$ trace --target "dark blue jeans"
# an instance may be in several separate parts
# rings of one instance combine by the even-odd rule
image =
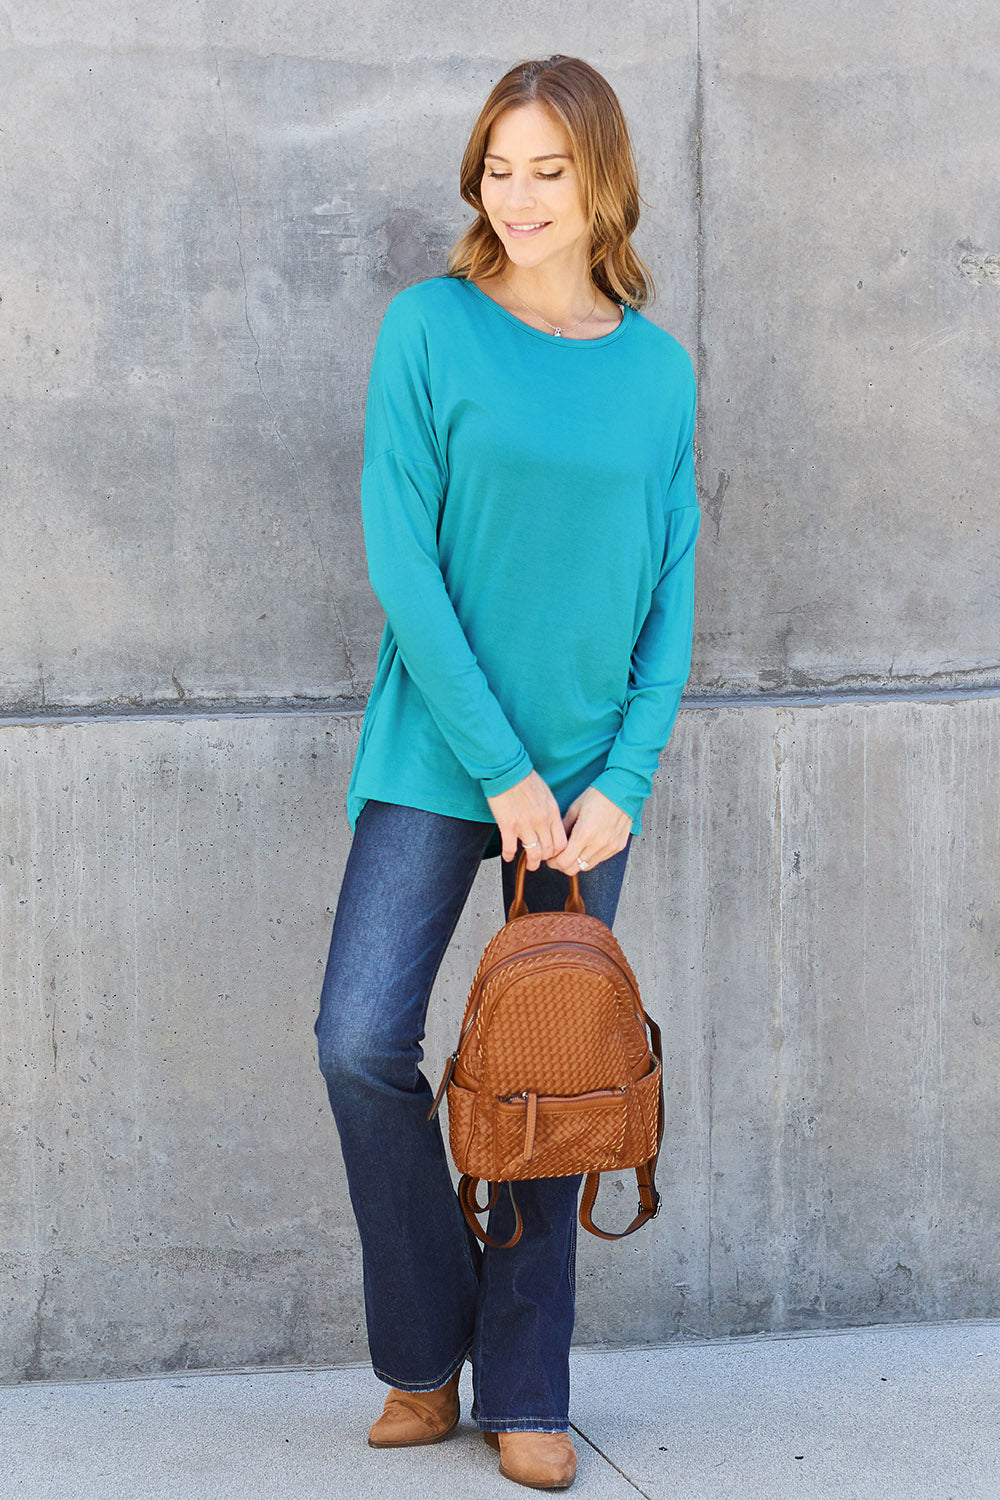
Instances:
[[[522,1240],[513,1249],[481,1249],[466,1226],[450,1177],[439,1122],[426,1120],[432,1092],[420,1069],[426,1011],[432,984],[477,873],[492,825],[369,800],[358,819],[340,894],[316,1029],[320,1061],[338,1130],[361,1241],[369,1347],[376,1376],[398,1389],[425,1390],[441,1387],[471,1353],[474,1376],[474,1418],[483,1430],[567,1430],[569,1411],[569,1348],[574,1318],[577,1176],[517,1183],[517,1200],[525,1221]],[[628,849],[579,876],[586,909],[610,925],[615,915]],[[526,901],[533,911],[562,908],[568,889],[568,878],[544,865],[526,879]],[[490,1235],[506,1240],[514,1228],[508,1195],[502,1191],[489,1220]],[[505,911],[513,896],[513,864],[502,866]]]

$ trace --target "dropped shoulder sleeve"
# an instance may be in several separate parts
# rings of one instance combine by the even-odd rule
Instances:
[[[665,498],[666,538],[661,567],[648,612],[633,650],[624,718],[603,770],[593,785],[632,818],[637,818],[651,790],[661,751],[668,742],[690,670],[693,632],[695,545],[701,519],[696,496],[693,448],[694,393],[692,388],[691,407]]]
[[[438,557],[436,529],[447,486],[446,464],[434,431],[425,330],[419,316],[404,300],[391,304],[379,334],[369,382],[361,502],[370,579],[407,670],[454,755],[488,798],[510,788],[532,771],[531,760],[491,690],[466,637],[447,592]]]

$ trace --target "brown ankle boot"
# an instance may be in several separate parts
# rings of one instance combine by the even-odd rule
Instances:
[[[459,1369],[443,1387],[429,1391],[411,1392],[391,1389],[385,1400],[383,1412],[370,1429],[368,1442],[372,1448],[383,1448],[424,1445],[438,1442],[449,1436],[459,1423],[460,1409],[458,1390],[460,1374]]]
[[[529,1430],[499,1433],[483,1432],[484,1441],[500,1451],[499,1472],[505,1477],[524,1486],[539,1489],[567,1489],[572,1485],[576,1474],[577,1462],[574,1447],[568,1434]]]

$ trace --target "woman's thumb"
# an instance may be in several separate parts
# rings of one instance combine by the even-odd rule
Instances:
[[[563,824],[568,837],[579,816],[581,799],[577,798],[570,806],[563,818]]]

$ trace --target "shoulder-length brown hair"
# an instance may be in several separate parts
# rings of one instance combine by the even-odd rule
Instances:
[[[596,286],[607,295],[638,309],[653,299],[652,276],[629,243],[640,216],[636,164],[624,115],[617,97],[603,76],[581,59],[557,55],[544,60],[521,62],[504,75],[491,91],[474,126],[460,168],[460,193],[478,215],[452,250],[448,265],[449,274],[467,279],[487,278],[502,271],[508,258],[484,211],[480,189],[490,131],[497,118],[509,109],[537,102],[551,111],[566,129],[582,190],[584,211],[591,225],[591,273]]]

